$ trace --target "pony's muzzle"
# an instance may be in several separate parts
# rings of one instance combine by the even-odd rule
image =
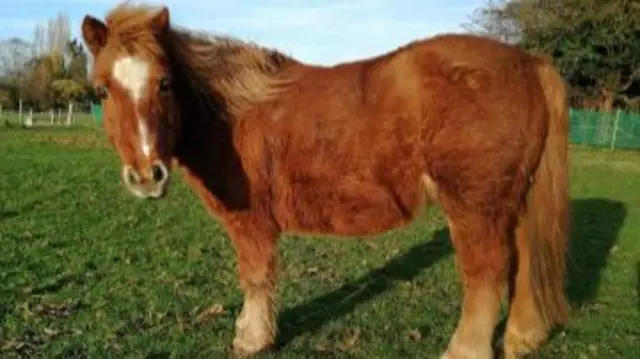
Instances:
[[[125,185],[130,192],[137,197],[148,199],[155,199],[163,197],[166,193],[167,187],[170,177],[170,172],[166,165],[161,161],[158,160],[153,162],[150,166],[143,171],[140,171],[131,165],[124,165],[122,172],[122,177]]]

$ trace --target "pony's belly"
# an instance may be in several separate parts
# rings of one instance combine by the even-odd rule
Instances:
[[[415,208],[408,208],[397,201],[395,196],[385,187],[372,183],[357,181],[343,181],[339,183],[308,183],[291,185],[286,191],[287,195],[281,197],[275,209],[275,214],[283,230],[289,232],[351,236],[378,234],[387,230],[404,225],[412,218]]]

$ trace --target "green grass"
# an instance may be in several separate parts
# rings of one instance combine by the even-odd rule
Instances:
[[[165,201],[141,202],[126,194],[119,181],[119,161],[99,129],[89,127],[79,128],[20,129],[0,127],[0,336],[0,357],[33,356],[37,357],[224,358],[233,335],[234,320],[243,301],[237,283],[233,250],[225,233],[190,190],[179,180]],[[393,231],[369,241],[287,237],[281,241],[280,324],[281,350],[268,358],[435,358],[444,349],[458,319],[461,290],[443,217],[433,208],[407,229]],[[572,199],[574,226],[568,290],[574,311],[568,327],[556,333],[541,353],[543,358],[640,358],[640,304],[638,299],[640,266],[640,153],[572,148]]]

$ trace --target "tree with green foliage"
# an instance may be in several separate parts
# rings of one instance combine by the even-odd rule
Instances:
[[[15,38],[0,42],[0,86],[9,93],[9,99],[7,107],[17,108],[20,101],[26,106],[36,109],[43,110],[55,107],[65,107],[71,102],[86,102],[89,98],[89,88],[87,78],[87,54],[79,40],[70,38],[70,23],[67,17],[62,14],[48,22],[46,27],[41,25],[35,26],[33,42]]]
[[[51,92],[53,96],[54,100],[53,107],[63,107],[70,103],[82,101],[86,96],[86,89],[84,85],[74,80],[70,79],[60,79],[54,80],[51,84]]]
[[[472,15],[468,29],[512,43],[534,52],[546,53],[553,57],[557,66],[571,87],[571,95],[574,103],[596,102],[594,106],[604,110],[609,110],[613,107],[635,107],[640,105],[640,0],[507,0],[498,2],[490,2]]]

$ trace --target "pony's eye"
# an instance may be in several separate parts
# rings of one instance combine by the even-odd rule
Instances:
[[[164,93],[168,91],[169,91],[171,83],[168,77],[164,77],[160,79],[158,91],[161,93]]]
[[[105,86],[99,85],[101,86],[97,86],[95,90],[96,92],[96,94],[100,100],[106,100],[106,99],[108,96],[108,92]]]

